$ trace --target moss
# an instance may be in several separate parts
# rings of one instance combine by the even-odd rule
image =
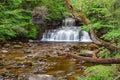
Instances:
[[[96,66],[88,67],[85,71],[85,73],[86,77],[84,78],[79,78],[76,80],[113,80],[114,79],[114,75],[117,73],[117,69],[116,65],[106,66],[102,65],[98,65]]]

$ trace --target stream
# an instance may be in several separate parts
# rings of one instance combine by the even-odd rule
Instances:
[[[61,43],[46,43],[48,44],[42,43],[26,43],[18,42],[14,42],[12,43],[8,43],[2,44],[1,48],[0,49],[0,80],[55,80],[76,80],[78,76],[79,77],[83,75],[84,75],[84,70],[89,66],[93,66],[93,64],[89,63],[90,64],[82,62],[84,61],[78,62],[77,60],[69,58],[62,56],[58,55],[65,52],[69,52],[75,54],[80,53],[80,47],[85,48],[87,48],[90,43],[86,44],[82,43],[84,44],[79,43],[75,44]],[[45,78],[47,79],[44,79]]]

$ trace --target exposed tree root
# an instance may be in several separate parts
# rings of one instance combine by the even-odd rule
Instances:
[[[73,54],[67,53],[62,54],[65,55],[65,56],[73,58],[79,60],[83,60],[87,62],[95,63],[100,64],[120,64],[120,58],[115,58],[117,59],[111,58],[104,59],[102,58],[96,58],[86,57],[80,56]]]
[[[94,29],[90,29],[90,34],[92,39],[94,43],[105,47],[111,51],[120,51],[120,47],[118,46],[114,46],[110,43],[102,40],[103,39],[98,38],[96,34],[95,33]]]

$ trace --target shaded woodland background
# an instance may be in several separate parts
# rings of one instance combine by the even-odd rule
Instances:
[[[65,3],[61,0],[54,0],[56,1],[48,0],[32,0],[34,1],[26,0],[5,0],[1,0],[0,3],[0,12],[1,10],[0,17],[0,39],[3,40],[7,39],[6,40],[19,38],[19,37],[36,39],[38,37],[39,29],[45,29],[52,26],[53,25],[59,25],[61,24],[57,22],[59,22],[66,17],[72,16],[72,15],[68,10],[64,4]],[[83,1],[85,0],[81,0],[73,1],[75,0],[70,0],[71,3],[75,10],[79,13],[80,13],[80,16],[82,16],[80,12],[81,9],[90,20],[91,20],[92,26],[95,30],[98,36],[104,40],[117,43],[116,45],[119,45],[120,37],[119,31],[120,31],[120,8],[120,1],[118,0],[101,0],[103,1],[98,0],[94,1],[95,0],[89,0]],[[82,27],[84,30],[89,31],[89,28],[85,25],[83,24],[84,27]]]

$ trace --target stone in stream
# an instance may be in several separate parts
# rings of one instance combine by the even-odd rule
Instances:
[[[0,60],[3,60],[3,58],[0,58]]]
[[[15,49],[19,49],[23,47],[20,45],[15,45],[13,46]]]
[[[4,64],[0,62],[0,66],[4,66]]]
[[[5,49],[6,48],[10,47],[10,44],[4,44]]]
[[[65,75],[65,71],[60,71],[56,72],[55,76],[60,77],[60,76],[64,76]]]
[[[8,54],[10,52],[7,50],[1,50],[1,54],[2,53]]]
[[[5,80],[2,78],[0,78],[0,80]]]
[[[63,51],[68,52],[71,50],[69,48],[64,48],[66,49]]]
[[[33,53],[35,51],[28,49],[24,50],[25,53]]]
[[[44,74],[41,74],[37,75],[31,75],[29,76],[29,80],[58,80],[56,78],[51,75]]]

